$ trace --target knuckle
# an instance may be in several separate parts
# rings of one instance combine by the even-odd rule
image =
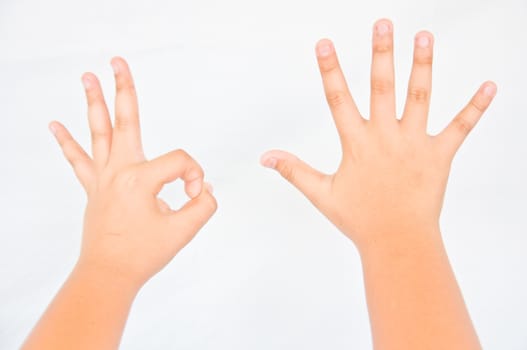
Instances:
[[[110,133],[109,132],[94,130],[92,130],[91,134],[91,138],[92,144],[96,144],[100,142],[109,138],[110,137]]]
[[[430,66],[433,64],[433,56],[432,54],[427,52],[428,53],[416,53],[414,57],[414,63],[415,65]]]
[[[130,128],[133,124],[133,123],[129,117],[125,116],[120,116],[115,118],[115,127],[116,129],[125,130]]]
[[[204,176],[204,172],[202,168],[199,164],[195,162],[195,165],[191,168],[190,175],[189,177],[192,179],[203,178]]]
[[[380,54],[391,53],[392,49],[393,49],[393,45],[391,40],[385,40],[387,41],[382,40],[377,42],[373,45],[373,50],[375,54]]]
[[[470,101],[470,106],[475,109],[480,113],[483,113],[485,110],[486,109],[484,105],[480,102],[475,99],[474,99]]]
[[[201,180],[200,181],[204,187],[203,181],[204,175],[204,173],[200,166],[192,166],[187,169],[186,170],[184,175],[183,176],[183,180],[185,181],[186,185],[186,186],[195,181]]]
[[[123,81],[118,85],[117,90],[121,93],[123,93],[135,95],[136,93],[136,89],[134,83],[130,81]]]
[[[474,125],[465,119],[464,118],[460,118],[458,117],[453,120],[454,127],[460,132],[465,135],[469,133],[473,128]]]
[[[338,69],[339,67],[338,63],[334,57],[330,55],[330,57],[319,59],[319,68],[321,72],[322,73],[326,74],[334,71]]]
[[[326,97],[328,104],[332,107],[337,107],[343,105],[347,100],[347,93],[343,91],[338,90],[336,91],[327,92]]]
[[[287,180],[292,183],[295,181],[295,176],[296,174],[294,168],[288,163],[284,161],[280,161],[277,167],[279,169],[278,170],[282,177],[283,177]]]
[[[419,87],[410,87],[408,91],[408,99],[414,102],[421,103],[426,103],[429,99],[429,92],[427,89]]]
[[[371,85],[371,89],[374,94],[383,95],[387,94],[393,91],[393,82],[389,80],[381,79],[373,79]]]
[[[185,150],[181,149],[177,149],[173,151],[171,155],[176,159],[180,159],[186,162],[192,160],[192,158]]]

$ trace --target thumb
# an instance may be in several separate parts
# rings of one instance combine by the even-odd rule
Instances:
[[[263,166],[274,169],[280,173],[280,175],[292,184],[304,194],[319,210],[324,201],[330,193],[331,180],[331,176],[320,172],[301,160],[297,157],[287,152],[279,150],[270,150],[262,155],[260,161]]]
[[[203,188],[199,195],[189,200],[183,207],[176,211],[174,211],[168,216],[167,227],[168,231],[173,235],[177,235],[179,243],[183,239],[184,244],[188,243],[207,222],[217,209],[217,203],[215,198],[212,193],[212,186],[205,182]]]

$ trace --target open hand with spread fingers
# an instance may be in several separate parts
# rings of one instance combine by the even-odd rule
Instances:
[[[368,120],[361,116],[349,91],[332,42],[326,39],[320,41],[316,47],[316,51],[326,97],[339,133],[342,149],[342,159],[337,171],[330,175],[319,172],[289,153],[278,150],[267,151],[261,158],[262,165],[275,169],[298,189],[345,234],[355,242],[359,249],[364,245],[388,235],[406,234],[422,227],[437,227],[451,163],[457,149],[478,121],[496,93],[496,85],[491,82],[484,83],[467,105],[439,135],[426,134],[432,83],[433,37],[430,32],[419,32],[415,38],[414,62],[409,82],[405,108],[401,118],[397,119],[394,84],[393,37],[391,21],[381,20],[375,24],[373,36],[373,50],[371,72],[371,100]]]
[[[204,172],[198,163],[183,150],[176,150],[149,161],[145,159],[142,149],[136,91],[127,63],[121,58],[116,57],[112,61],[116,81],[115,120],[113,128],[97,76],[90,73],[83,74],[82,80],[85,87],[88,104],[88,116],[92,139],[92,158],[87,154],[60,123],[52,122],[50,126],[80,182],[86,191],[88,200],[85,216],[82,250],[79,262],[108,268],[130,278],[132,282],[140,285],[167,264],[180,249],[188,243],[216,210],[216,203],[209,184],[203,182]],[[180,210],[173,210],[157,195],[164,185],[179,178],[185,182],[185,190],[190,199]]]
[[[295,186],[356,245],[361,257],[374,349],[428,349],[480,349],[480,345],[449,262],[439,229],[439,219],[451,163],[457,150],[489,105],[496,92],[496,85],[491,82],[484,83],[470,101],[442,132],[433,136],[426,133],[431,91],[433,46],[434,40],[430,32],[419,32],[415,38],[414,59],[404,111],[401,119],[397,118],[394,87],[393,38],[393,24],[387,20],[380,20],[374,25],[371,76],[371,97],[369,119],[363,118],[357,109],[339,65],[333,44],[328,40],[321,40],[317,45],[316,50],[325,92],[341,141],[342,157],[338,170],[333,174],[323,174],[285,151],[273,150],[261,155],[262,165],[275,169]]]

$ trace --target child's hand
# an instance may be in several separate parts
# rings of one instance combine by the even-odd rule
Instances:
[[[115,273],[139,287],[169,262],[179,250],[189,242],[215,211],[217,206],[209,185],[203,182],[203,171],[199,164],[184,151],[176,150],[147,162],[142,151],[137,100],[133,81],[128,67],[124,59],[114,58],[112,62],[116,79],[115,121],[113,129],[99,82],[93,74],[86,73],[83,77],[88,103],[88,115],[92,139],[92,159],[87,154],[59,122],[51,122],[50,127],[87,194],[88,200],[85,216],[82,247],[78,265]],[[191,198],[181,210],[174,211],[157,196],[163,185],[179,178],[185,182],[185,191]]]
[[[341,163],[336,173],[329,175],[318,172],[291,154],[276,150],[265,153],[261,160],[263,165],[273,168],[305,194],[307,198],[343,232],[356,243],[359,249],[371,242],[379,242],[390,237],[399,238],[401,234],[409,234],[431,228],[438,233],[438,223],[451,162],[458,148],[489,105],[496,92],[496,87],[491,81],[483,84],[471,101],[439,135],[429,136],[426,131],[431,91],[432,73],[433,37],[429,32],[419,32],[415,39],[414,62],[409,84],[405,110],[400,120],[396,119],[394,83],[393,42],[392,23],[382,19],[376,24],[373,36],[373,53],[371,75],[371,100],[369,121],[360,115],[349,91],[338,62],[334,47],[329,40],[321,40],[317,45],[316,50],[326,96],[340,136],[343,154]]]

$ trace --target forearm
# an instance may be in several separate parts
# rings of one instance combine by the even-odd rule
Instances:
[[[452,349],[481,349],[479,342],[468,313],[444,248],[439,229],[433,229],[426,232],[413,232],[403,237],[390,235],[398,238],[393,241],[388,239],[370,244],[367,248],[361,249],[361,253],[368,306],[375,349]]]
[[[56,296],[22,347],[23,350],[37,349],[42,350],[51,349],[55,350],[60,349],[117,349],[119,344],[129,311],[138,288],[131,285],[117,274],[92,267],[77,265]]]

